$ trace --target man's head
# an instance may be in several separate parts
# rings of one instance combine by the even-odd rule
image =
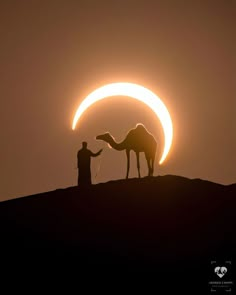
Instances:
[[[86,149],[87,147],[87,142],[82,142],[82,147]]]

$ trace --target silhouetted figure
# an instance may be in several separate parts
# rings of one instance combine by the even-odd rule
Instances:
[[[87,142],[83,142],[82,145],[82,149],[79,150],[77,154],[77,158],[78,176],[78,185],[91,185],[91,171],[90,169],[91,157],[96,157],[100,155],[102,151],[102,149],[98,152],[97,153],[93,153],[88,149],[87,148]]]
[[[97,140],[102,140],[106,142],[114,149],[119,151],[126,150],[127,160],[127,171],[126,178],[128,178],[130,165],[130,151],[133,150],[136,154],[137,162],[138,175],[140,179],[140,170],[139,153],[144,152],[146,159],[148,167],[148,176],[153,176],[154,170],[154,164],[157,144],[155,139],[152,134],[147,131],[143,124],[137,124],[135,128],[130,130],[123,141],[119,143],[116,142],[112,136],[108,133],[103,134],[96,137]]]

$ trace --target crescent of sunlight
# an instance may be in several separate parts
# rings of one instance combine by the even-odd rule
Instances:
[[[115,96],[127,96],[138,100],[144,103],[152,109],[159,119],[161,123],[164,133],[165,141],[165,145],[159,164],[162,164],[167,156],[169,151],[171,147],[173,136],[173,127],[171,118],[167,108],[158,96],[148,89],[144,87],[137,84],[129,83],[116,83],[108,84],[97,89],[89,94],[82,102],[79,106],[74,117],[72,127],[73,131],[75,129],[78,121],[87,108],[96,102],[108,97]]]

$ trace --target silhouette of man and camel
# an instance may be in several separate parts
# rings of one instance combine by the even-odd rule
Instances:
[[[130,166],[130,151],[133,150],[136,154],[138,175],[139,179],[141,177],[140,172],[140,166],[139,153],[144,152],[147,163],[148,169],[148,176],[153,176],[154,170],[154,164],[157,145],[156,141],[152,134],[148,132],[144,125],[139,123],[134,129],[129,130],[125,138],[121,143],[117,143],[111,134],[107,133],[96,136],[96,140],[101,140],[107,143],[114,149],[118,151],[126,150],[127,160],[127,166],[126,179],[128,179]],[[77,157],[78,169],[78,185],[91,185],[91,172],[90,167],[91,161],[91,157],[96,157],[100,155],[102,151],[102,148],[98,153],[93,153],[87,149],[87,143],[83,141],[82,145],[82,149],[78,151]]]

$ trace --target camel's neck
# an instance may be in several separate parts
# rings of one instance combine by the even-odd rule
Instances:
[[[109,145],[114,149],[120,151],[126,149],[125,142],[125,140],[119,143],[116,142],[112,136],[110,136],[110,138],[106,140]]]

